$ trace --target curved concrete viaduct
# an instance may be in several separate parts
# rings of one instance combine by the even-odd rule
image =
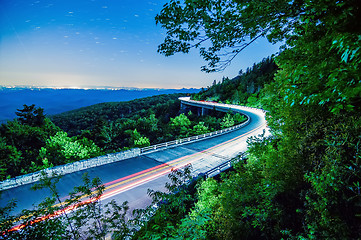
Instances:
[[[73,187],[81,184],[81,177],[85,171],[92,177],[99,176],[106,187],[102,200],[106,202],[114,199],[118,202],[128,201],[131,209],[136,208],[143,208],[151,202],[146,192],[149,188],[155,190],[164,190],[164,185],[168,180],[167,176],[173,168],[179,168],[188,164],[192,164],[194,175],[206,172],[211,169],[216,167],[236,156],[247,149],[247,139],[252,136],[256,136],[263,133],[267,128],[264,111],[257,109],[233,105],[199,101],[194,101],[187,98],[181,98],[182,105],[186,105],[206,109],[215,109],[218,111],[228,111],[241,112],[249,117],[249,121],[247,125],[227,133],[201,139],[196,139],[187,143],[175,144],[155,149],[145,151],[138,156],[112,163],[79,171],[64,175],[57,185],[60,194],[64,201]],[[38,204],[50,195],[47,189],[34,191],[29,190],[32,184],[26,184],[21,186],[16,187],[2,191],[0,205],[2,206],[8,201],[13,198],[17,199],[18,205],[14,213],[18,213],[23,209],[31,209],[33,204]]]

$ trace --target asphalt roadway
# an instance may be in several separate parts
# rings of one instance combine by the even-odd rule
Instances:
[[[160,190],[165,190],[164,186],[168,179],[167,175],[169,174],[172,168],[179,168],[192,163],[193,174],[203,173],[221,164],[243,152],[247,149],[247,139],[252,136],[256,136],[263,133],[267,128],[263,111],[243,108],[241,110],[250,117],[250,123],[244,127],[232,132],[207,139],[202,140],[144,154],[140,156],[101,166],[92,168],[77,172],[64,175],[57,184],[57,190],[64,201],[74,186],[82,185],[82,176],[86,171],[91,178],[99,176],[106,189],[102,198],[103,204],[114,198],[119,204],[125,201],[129,202],[130,209],[146,207],[150,203],[150,199],[147,193],[147,189]],[[4,206],[10,199],[16,199],[17,206],[13,213],[19,213],[23,209],[31,209],[36,205],[43,201],[50,193],[48,189],[43,189],[34,191],[29,188],[34,184],[29,184],[2,191],[0,201],[0,206]]]

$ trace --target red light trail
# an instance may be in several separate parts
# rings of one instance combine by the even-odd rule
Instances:
[[[217,149],[225,146],[248,135],[266,125],[264,124],[249,132],[245,133],[227,141],[214,146],[205,150],[188,155],[156,166],[118,179],[112,181],[104,184],[105,187],[104,192],[99,198],[95,198],[87,199],[89,195],[83,195],[78,199],[85,199],[79,203],[75,204],[54,212],[54,213],[41,217],[26,223],[15,226],[7,231],[10,232],[17,231],[29,225],[52,218],[62,215],[62,214],[70,212],[80,207],[91,203],[99,200],[103,200],[109,198],[140,185],[151,181],[155,179],[170,173],[173,169],[177,169],[182,168],[187,165],[191,164],[201,159],[205,154],[209,155],[213,151]],[[62,206],[63,202],[56,204],[52,207],[57,207]]]

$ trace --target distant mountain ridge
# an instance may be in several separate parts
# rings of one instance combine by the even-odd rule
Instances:
[[[195,93],[199,92],[199,89],[154,89],[148,88],[144,89],[138,88],[115,88],[107,87],[96,89],[84,89],[62,88],[31,87],[20,86],[14,87],[0,86],[0,122],[4,122],[12,119],[16,117],[15,113],[17,109],[21,109],[24,104],[34,104],[38,107],[42,107],[47,115],[52,115],[99,103],[108,102],[115,102],[128,101],[140,98],[164,94],[183,93]]]

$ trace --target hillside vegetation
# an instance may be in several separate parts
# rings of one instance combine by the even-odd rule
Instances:
[[[227,78],[223,78],[221,82],[214,81],[213,85],[205,89],[204,88],[198,93],[193,96],[194,100],[220,101],[222,102],[234,104],[254,106],[255,107],[259,106],[259,102],[258,99],[260,98],[261,90],[267,84],[273,82],[274,76],[278,69],[277,65],[275,63],[273,58],[267,57],[260,62],[256,64],[256,63],[251,67],[247,68],[245,72],[240,71],[238,76],[231,79]]]
[[[82,130],[90,130],[94,128],[99,121],[110,122],[120,119],[146,117],[150,116],[151,114],[155,114],[156,118],[160,118],[164,122],[169,121],[170,117],[174,117],[178,114],[180,102],[179,102],[178,98],[186,94],[164,94],[157,96],[149,97],[123,102],[109,102],[97,104],[90,106],[50,116],[50,118],[54,123],[72,136],[81,134]]]

